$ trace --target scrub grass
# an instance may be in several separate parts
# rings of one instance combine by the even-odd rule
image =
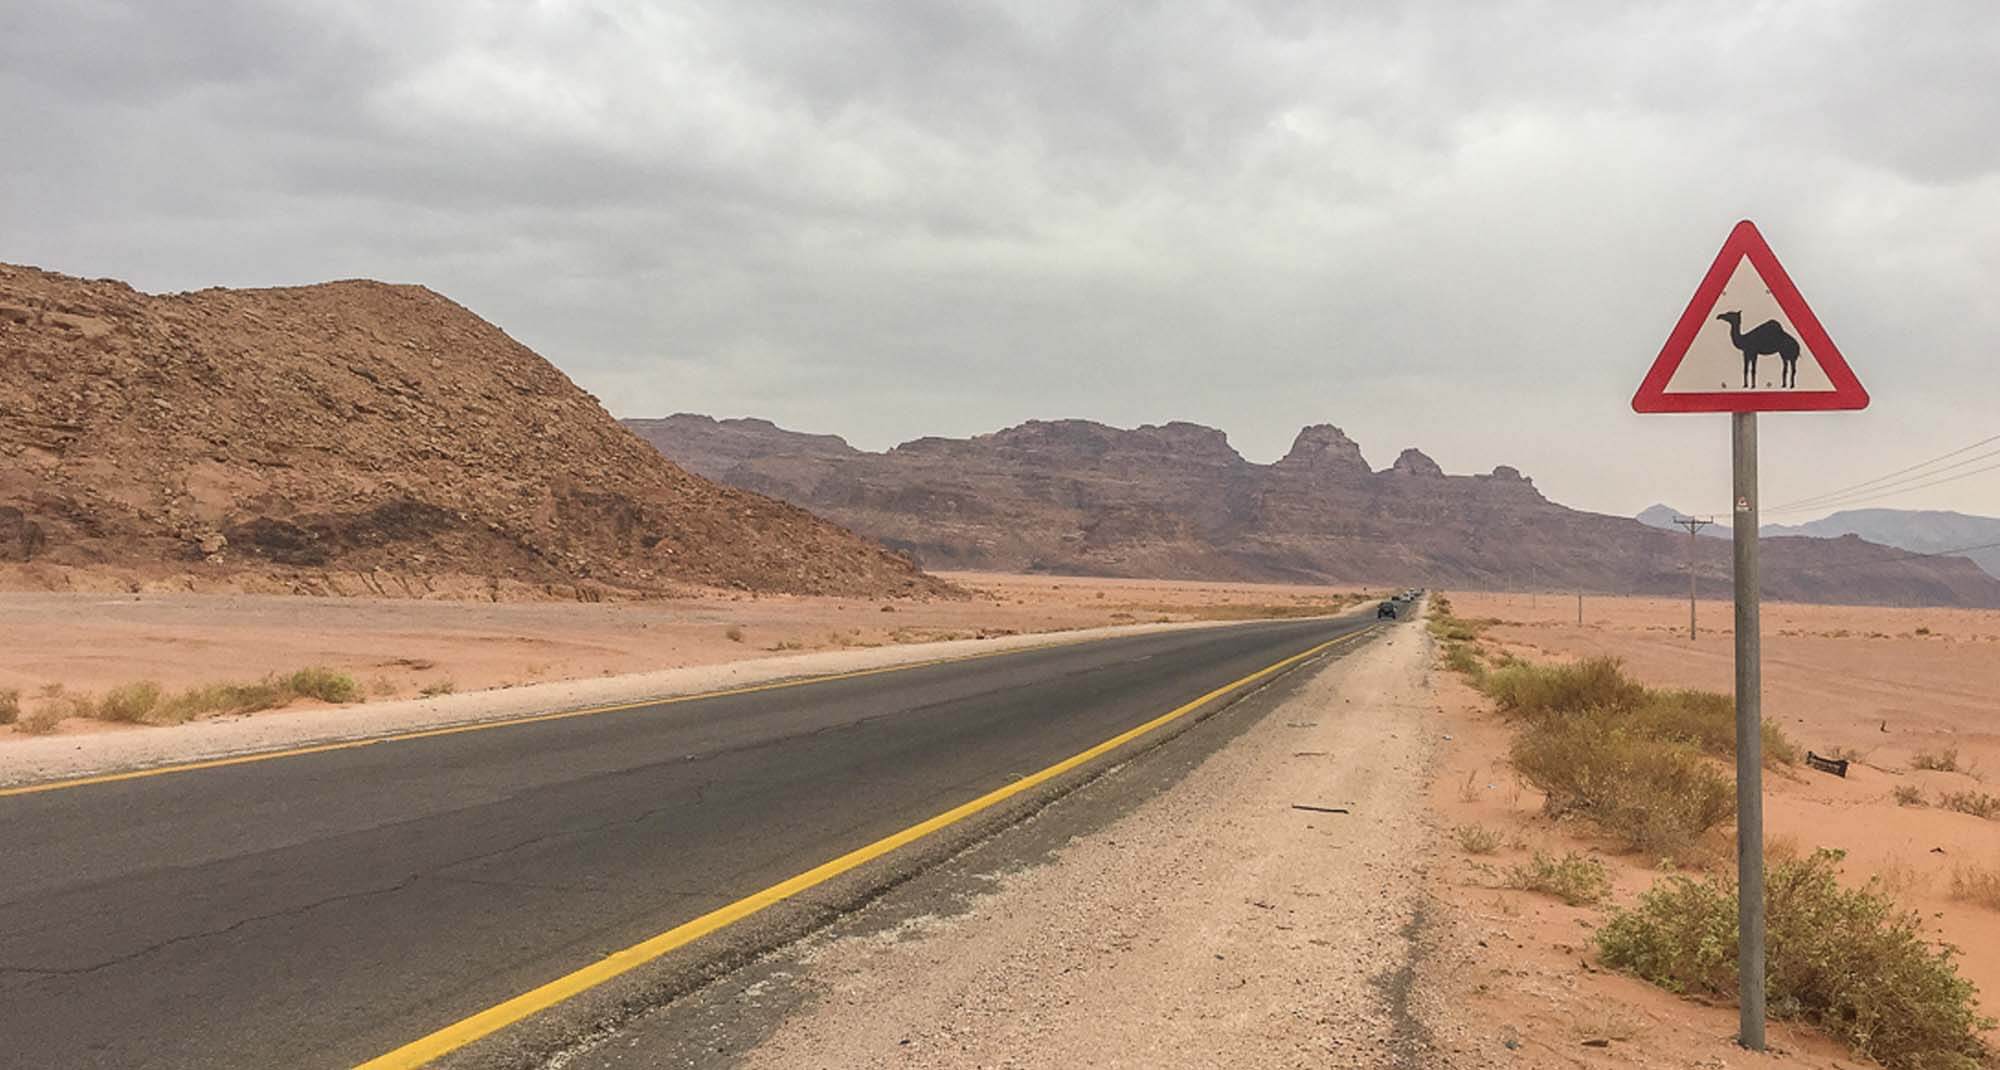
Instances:
[[[20,693],[18,689],[0,689],[0,725],[12,725],[19,719],[21,711],[20,704]]]
[[[1938,751],[1921,751],[1914,755],[1911,761],[1912,768],[1923,771],[1952,772],[1960,772],[1958,748],[1945,748]]]
[[[1609,876],[1602,861],[1571,852],[1558,859],[1536,851],[1529,863],[1511,868],[1505,879],[1506,886],[1550,895],[1572,906],[1590,905],[1606,899],[1610,891]]]
[[[1955,791],[1939,795],[1938,806],[1943,809],[1954,811],[1985,819],[2000,817],[2000,797],[1988,793],[1972,791]]]
[[[45,686],[37,697],[37,706],[23,720],[23,731],[50,732],[61,720],[74,717],[128,724],[170,725],[215,715],[248,713],[283,706],[305,697],[336,704],[362,701],[362,690],[351,676],[322,667],[309,667],[287,674],[270,676],[255,682],[202,685],[169,694],[156,681],[142,680],[113,687],[100,696],[71,692],[59,684]]]
[[[1501,843],[1501,834],[1480,825],[1461,825],[1454,830],[1455,837],[1462,849],[1471,854],[1480,855],[1492,854],[1497,851]]]
[[[1958,974],[1954,947],[1935,948],[1920,931],[1918,915],[1900,908],[1875,880],[1859,889],[1842,888],[1835,875],[1841,852],[1820,850],[1807,857],[1774,863],[1767,872],[1767,1004],[1772,1018],[1809,1022],[1892,1070],[1977,1070],[1995,1057],[1979,1035],[1995,1023],[1977,1013],[1975,986]],[[1616,912],[1598,933],[1598,946],[1606,963],[1681,995],[1733,998],[1738,994],[1736,890],[1723,879],[1671,876],[1656,884],[1630,909]]]
[[[1964,902],[1990,910],[2000,911],[2000,867],[1985,867],[1971,865],[1955,868],[1952,879],[1951,896],[1954,900]]]

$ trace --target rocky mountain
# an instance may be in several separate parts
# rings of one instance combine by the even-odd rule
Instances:
[[[1374,471],[1355,442],[1330,424],[1304,428],[1285,457],[1269,465],[1245,461],[1218,430],[1182,422],[1124,430],[1082,420],[1037,421],[968,439],[923,438],[877,453],[857,450],[833,435],[800,435],[763,421],[680,415],[625,424],[674,460],[701,474],[800,504],[911,554],[928,567],[1137,576],[1424,584],[1673,594],[1686,591],[1686,540],[1629,519],[1573,510],[1547,500],[1522,473],[1506,465],[1480,475],[1451,475],[1418,450],[1405,450],[1388,469]],[[1906,561],[1904,553],[1859,539],[1776,538],[1766,546],[1765,581],[1771,597],[1813,601],[2000,605],[2000,583],[1961,558]],[[1712,591],[1727,582],[1728,546],[1705,543],[1697,567]]]
[[[1767,535],[1796,535],[1823,538],[1837,538],[1850,535],[1917,553],[1936,553],[1974,546],[1962,554],[1989,573],[2000,577],[2000,519],[1939,510],[1902,510],[1875,508],[1838,511],[1824,518],[1797,525],[1766,525],[1762,530]]]
[[[1796,536],[1822,538],[1852,536],[1915,553],[1932,554],[1955,552],[1976,564],[1987,573],[2000,578],[2000,518],[1984,517],[1949,511],[1872,508],[1840,511],[1802,524],[1765,524],[1759,529],[1762,537]],[[1655,505],[1641,512],[1636,519],[1650,526],[1679,531],[1671,522],[1678,513],[1664,505]],[[1702,535],[1730,538],[1729,528],[1723,523],[1701,529]]]
[[[772,591],[886,595],[948,590],[899,556],[792,505],[689,474],[623,429],[595,400],[539,356],[460,306],[424,288],[353,280],[298,288],[145,295],[123,284],[0,265],[0,583],[41,587],[216,589],[506,597],[641,595],[695,583]]]

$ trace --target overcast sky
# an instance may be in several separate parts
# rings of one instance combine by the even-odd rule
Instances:
[[[159,290],[288,284],[361,276],[430,285],[533,346],[621,415],[757,415],[875,449],[924,434],[969,435],[1032,418],[1086,417],[1126,426],[1181,418],[1221,427],[1252,461],[1275,460],[1307,422],[1343,426],[1379,467],[1415,444],[1457,473],[1516,464],[1560,502],[1625,514],[1658,500],[1708,510],[1728,501],[1727,417],[1632,415],[1627,400],[1734,221],[1753,217],[1876,399],[1868,413],[1763,418],[1767,505],[1870,478],[2000,431],[2000,7],[1989,0],[1915,3],[1332,3],[1226,2],[932,3],[723,0],[714,3],[0,0],[0,258]],[[1879,502],[2000,514],[2000,471]]]

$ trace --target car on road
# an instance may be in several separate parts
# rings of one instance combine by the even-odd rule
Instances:
[[[1399,616],[1395,601],[1384,601],[1378,606],[1377,615],[1378,619],[1384,618],[1395,619]]]

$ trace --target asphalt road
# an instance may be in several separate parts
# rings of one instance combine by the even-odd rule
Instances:
[[[792,687],[0,798],[0,1066],[71,1068],[350,1067],[593,961],[1066,758],[1268,664],[1374,622],[1371,618],[1244,625],[1102,640]]]

